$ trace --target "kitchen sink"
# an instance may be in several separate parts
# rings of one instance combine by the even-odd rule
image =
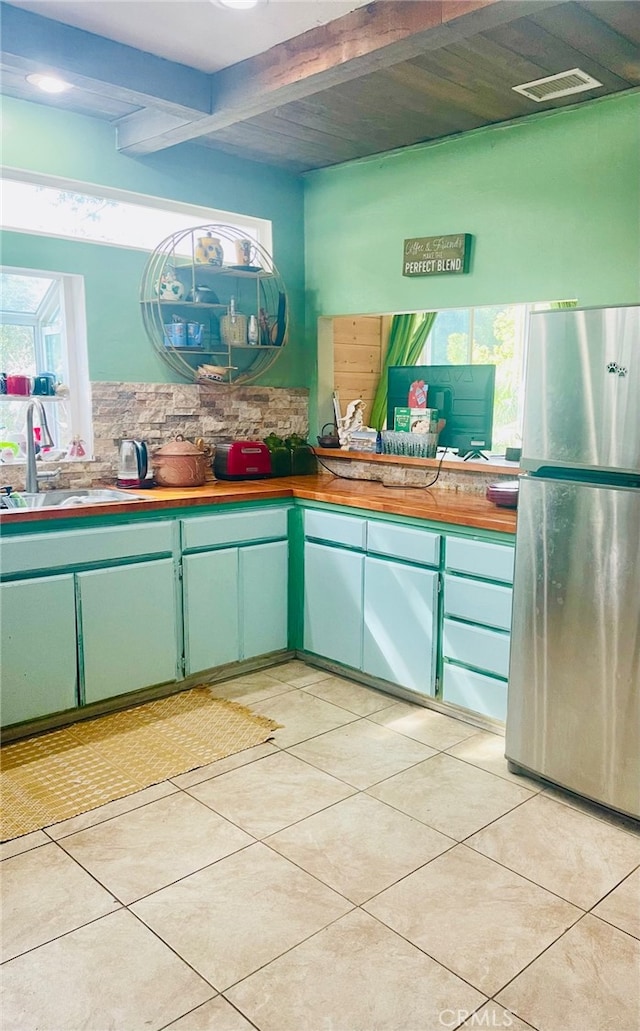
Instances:
[[[16,492],[9,496],[0,496],[0,505],[5,508],[16,510],[24,508],[71,507],[80,507],[87,504],[106,503],[117,503],[130,501],[143,500],[142,496],[115,489],[77,489],[75,490],[47,490],[36,493]]]

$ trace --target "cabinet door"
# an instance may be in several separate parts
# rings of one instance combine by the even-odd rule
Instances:
[[[409,689],[429,694],[434,694],[437,599],[437,573],[396,562],[367,557],[365,561],[364,598],[363,671]]]
[[[0,586],[2,663],[1,702],[2,725],[6,726],[72,708],[78,704],[74,583],[71,574],[6,583]]]
[[[308,651],[334,660],[356,669],[361,669],[362,663],[363,570],[364,556],[354,552],[313,543],[305,543],[304,594],[304,648]]]
[[[239,660],[240,654],[238,552],[237,547],[185,556],[183,562],[184,611],[186,672],[187,675]]]
[[[175,680],[177,676],[178,632],[174,565],[170,558],[150,562],[78,573],[81,622],[81,651],[84,673],[84,699],[87,704],[153,685]]]
[[[288,601],[288,546],[286,541],[240,548],[239,556],[241,643],[241,658],[247,658],[287,648]]]

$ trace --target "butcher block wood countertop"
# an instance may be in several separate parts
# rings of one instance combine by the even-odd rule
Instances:
[[[231,503],[293,498],[334,504],[362,510],[416,518],[500,532],[516,533],[516,510],[495,506],[476,493],[431,488],[387,487],[376,481],[341,478],[328,473],[250,481],[229,481],[217,480],[195,488],[155,488],[145,491],[132,491],[140,500],[118,503],[105,503],[62,508],[4,510],[0,512],[0,526],[47,522],[52,529],[54,523],[63,524],[66,520],[87,517],[149,513],[178,508],[193,508]]]

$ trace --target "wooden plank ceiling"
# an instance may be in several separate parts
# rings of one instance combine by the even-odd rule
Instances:
[[[514,21],[325,90],[306,99],[295,101],[200,138],[200,143],[235,154],[288,167],[299,172],[426,141],[430,141],[538,112],[568,106],[640,86],[640,6],[635,3],[602,2],[564,3],[545,8]],[[603,87],[538,104],[513,91],[512,86],[578,67],[600,81]]]
[[[640,87],[640,0],[378,0],[238,64],[209,75],[3,4],[2,91],[25,98],[24,75],[45,65],[73,83],[75,90],[50,103],[113,121],[117,148],[127,154],[149,154],[188,141],[299,173],[555,109]],[[578,67],[603,85],[571,96],[536,102],[514,92],[513,86]]]

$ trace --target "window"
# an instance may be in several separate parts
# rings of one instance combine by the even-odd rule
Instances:
[[[32,377],[44,372],[53,373],[57,381],[67,389],[62,393],[44,401],[49,429],[57,449],[66,449],[73,437],[82,437],[88,456],[92,449],[90,406],[90,389],[86,356],[86,331],[84,311],[84,287],[82,277],[43,271],[2,267],[0,271],[0,367],[7,376],[19,374]],[[16,445],[23,448],[26,410],[25,398],[2,396],[0,408],[0,441],[5,445]],[[3,447],[3,452],[15,451],[15,447]]]
[[[496,364],[496,373],[492,451],[499,452],[510,446],[521,446],[526,346],[526,335],[528,316],[531,311],[562,305],[574,306],[575,302],[544,303],[501,305],[439,311],[420,358],[416,364]]]
[[[19,231],[152,251],[167,237],[183,230],[217,222],[232,226],[271,252],[271,221],[152,197],[104,187],[72,182],[48,176],[32,176],[28,173],[10,169],[2,180],[2,228]],[[236,260],[231,251],[224,257],[230,264]]]

